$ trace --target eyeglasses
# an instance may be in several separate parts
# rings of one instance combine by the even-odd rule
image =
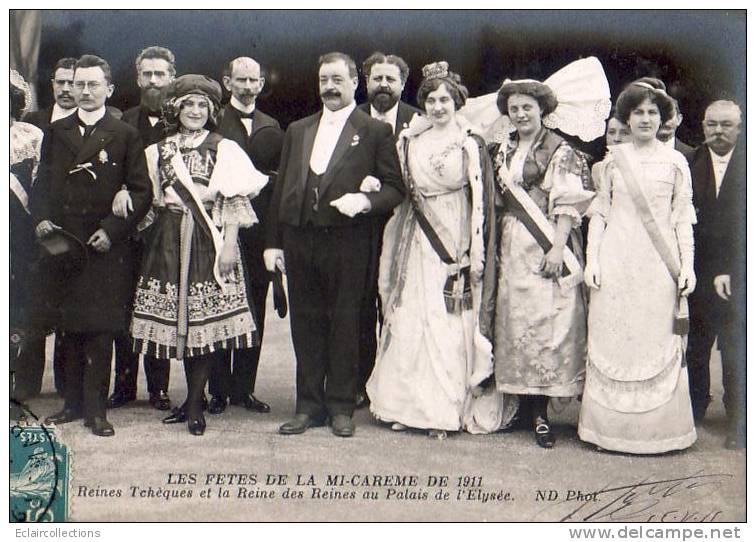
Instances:
[[[168,77],[168,73],[161,71],[142,71],[140,75],[145,79],[149,79],[154,78],[159,80],[164,79]]]
[[[96,81],[74,81],[74,87],[79,90],[83,90],[88,87],[90,91],[95,91],[102,87],[103,83]]]

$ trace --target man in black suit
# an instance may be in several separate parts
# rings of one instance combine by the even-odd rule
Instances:
[[[257,319],[260,341],[259,346],[226,352],[221,363],[214,364],[209,381],[209,390],[212,397],[207,411],[213,415],[225,411],[229,398],[232,405],[238,405],[255,412],[266,413],[270,411],[269,405],[253,396],[264,330],[266,301],[270,276],[264,265],[265,232],[273,184],[269,182],[260,194],[250,202],[260,222],[257,226],[240,230],[239,239],[249,282],[249,290]],[[256,99],[264,87],[265,81],[259,63],[248,57],[239,57],[230,62],[223,80],[224,86],[231,94],[230,103],[223,108],[219,116],[217,132],[234,141],[244,149],[257,169],[274,179],[277,172],[283,139],[283,134],[278,121],[256,108]]]
[[[53,77],[51,81],[53,92],[55,102],[50,106],[41,110],[29,112],[23,117],[23,121],[30,123],[45,131],[49,124],[72,114],[76,111],[76,104],[73,93],[73,83],[74,67],[77,59],[67,57],[57,61],[53,69]]]
[[[703,123],[705,143],[696,149],[690,163],[693,186],[693,193],[698,222],[695,226],[695,269],[698,287],[690,298],[691,325],[687,355],[691,399],[695,420],[702,421],[710,400],[709,362],[712,347],[717,337],[723,365],[725,406],[731,419],[737,418],[736,412],[745,405],[736,403],[738,383],[731,377],[744,362],[743,354],[722,331],[728,320],[728,304],[715,292],[714,279],[717,275],[735,272],[722,267],[722,245],[733,246],[738,251],[745,252],[745,235],[738,236],[745,226],[745,213],[739,213],[741,202],[737,202],[738,194],[745,194],[745,149],[736,143],[740,132],[741,112],[736,103],[729,101],[715,101],[707,107]],[[745,289],[740,289],[736,295],[742,297]],[[736,227],[730,225],[735,216]],[[744,340],[742,335],[736,342]]]
[[[127,329],[133,282],[133,261],[125,241],[148,210],[152,199],[152,191],[140,138],[136,129],[114,118],[106,111],[105,101],[114,92],[109,64],[95,55],[84,55],[76,63],[74,75],[74,94],[79,109],[77,113],[50,125],[44,138],[39,176],[32,193],[31,206],[37,237],[41,239],[63,229],[86,244],[87,260],[80,271],[70,274],[49,274],[40,286],[45,291],[38,296],[55,328],[62,331],[66,376],[65,402],[63,410],[49,417],[45,422],[60,424],[84,418],[86,426],[97,436],[112,436],[115,432],[106,417],[106,402],[109,383],[113,338]],[[112,214],[112,198],[124,183],[131,193],[134,211],[126,220]]]
[[[271,272],[277,267],[286,272],[291,313],[292,338],[297,361],[296,392],[296,416],[278,429],[281,434],[297,434],[323,422],[326,414],[330,416],[332,433],[349,438],[355,433],[352,417],[357,389],[360,326],[359,317],[364,296],[371,253],[372,217],[386,214],[402,200],[405,192],[391,128],[356,108],[353,97],[359,83],[354,60],[342,53],[329,53],[319,58],[319,93],[324,106],[322,111],[291,124],[285,135],[278,178],[274,190],[264,258],[266,267]]]
[[[58,60],[53,68],[53,75],[51,82],[54,99],[53,105],[41,110],[28,112],[23,116],[23,121],[35,125],[44,132],[51,123],[71,115],[76,112],[76,104],[73,94],[73,83],[74,67],[77,59],[68,57]],[[24,357],[31,373],[39,376],[34,378],[34,383],[31,395],[39,394],[45,361],[45,338],[41,337],[28,343]],[[56,332],[53,361],[54,375],[54,384],[58,393],[62,396],[65,386],[65,380],[63,352],[60,342],[61,334]]]
[[[166,96],[166,90],[175,77],[175,57],[169,49],[158,46],[151,46],[142,50],[136,58],[135,63],[138,84],[141,96],[140,104],[124,112],[122,120],[138,130],[144,148],[163,140],[165,127],[160,118],[162,105]],[[116,337],[115,342],[116,361],[114,391],[108,399],[108,408],[117,408],[136,400],[139,357],[133,350],[130,336],[125,333]],[[145,355],[143,361],[148,388],[150,406],[158,410],[168,410],[172,406],[168,394],[170,370],[169,360],[163,360]],[[143,247],[142,240],[131,238],[126,241],[133,258],[138,264],[134,266],[133,289],[135,293]],[[128,213],[128,192],[124,190],[120,192],[116,201],[113,207],[127,206],[120,216],[124,216]]]
[[[680,152],[690,161],[695,150],[694,148],[681,141],[676,135],[676,131],[683,121],[683,116],[680,111],[678,101],[670,96],[670,98],[674,106],[675,114],[667,121],[661,125],[657,134],[657,139],[669,146]]]
[[[368,95],[368,102],[357,107],[375,119],[383,121],[391,126],[396,141],[400,132],[407,127],[415,114],[421,114],[420,110],[402,101],[401,96],[409,74],[409,67],[401,57],[376,52],[363,62],[362,68]],[[369,401],[364,388],[374,367],[377,347],[377,323],[380,318],[378,290],[377,282],[383,232],[388,216],[374,218],[373,225],[370,265],[366,293],[360,318],[360,353],[358,390],[356,401],[356,408],[366,407]]]

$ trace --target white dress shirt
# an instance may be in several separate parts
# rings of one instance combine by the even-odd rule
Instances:
[[[310,167],[315,174],[320,175],[326,171],[330,160],[342,131],[349,117],[356,107],[356,105],[353,101],[351,104],[337,111],[332,111],[324,106],[314,141],[312,153],[310,159]]]
[[[385,113],[381,113],[371,105],[370,110],[371,117],[380,120],[389,124],[392,128],[392,132],[395,131],[398,112],[398,100],[392,108]]]
[[[230,101],[230,105],[239,111],[246,114],[252,114],[255,109],[255,105],[254,101],[250,106],[245,105],[233,96],[232,96]],[[248,118],[241,118],[240,120],[244,126],[248,136],[251,135],[253,120]]]
[[[160,119],[160,117],[156,115],[152,115],[148,114],[147,119],[151,126],[154,127]]]
[[[106,108],[107,107],[103,106],[99,109],[94,111],[86,111],[79,108],[78,113],[79,118],[82,122],[88,126],[94,125],[103,118],[106,112]],[[79,126],[80,132],[84,136],[84,127]]]
[[[715,180],[716,197],[718,198],[723,179],[725,174],[731,157],[734,150],[734,146],[730,152],[723,156],[718,155],[709,148],[709,152],[711,157]]]
[[[56,121],[62,118],[65,118],[71,115],[77,111],[77,108],[75,107],[68,109],[61,108],[56,102],[53,106],[53,108],[50,120],[51,123]]]

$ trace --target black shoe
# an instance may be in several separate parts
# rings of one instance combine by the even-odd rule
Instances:
[[[174,408],[169,416],[163,418],[162,423],[166,424],[170,424],[183,423],[187,421],[186,413],[183,409],[179,408]]]
[[[206,427],[206,422],[204,417],[201,413],[199,418],[194,420],[189,420],[187,424],[188,429],[191,434],[197,436],[201,436],[204,434]]]
[[[278,432],[283,435],[291,435],[304,433],[309,428],[323,425],[323,419],[315,419],[307,414],[301,413],[295,415],[292,419],[280,426]]]
[[[78,420],[82,418],[81,414],[69,409],[65,409],[61,411],[50,416],[45,419],[45,424],[53,424],[60,425]]]
[[[540,447],[548,449],[553,448],[555,444],[555,438],[552,432],[548,421],[541,418],[536,420],[536,424],[534,428],[534,435],[537,443]]]
[[[260,413],[269,413],[271,409],[269,405],[259,400],[251,393],[240,398],[232,398],[230,404],[237,406],[242,406],[248,410]]]
[[[227,407],[227,399],[224,397],[213,395],[208,406],[207,411],[210,414],[215,415],[223,413]]]
[[[170,410],[171,406],[171,402],[167,392],[161,390],[157,393],[151,393],[149,397],[149,404],[157,410],[163,411]]]
[[[134,402],[136,398],[136,394],[127,393],[117,390],[108,398],[107,405],[108,408],[118,408],[123,406],[130,402]]]
[[[355,409],[361,409],[369,406],[370,402],[369,398],[365,392],[361,392],[356,395],[355,402]]]
[[[331,417],[331,430],[334,435],[342,437],[353,437],[355,430],[355,426],[350,415],[338,414]]]
[[[113,426],[108,422],[106,418],[102,417],[96,417],[89,419],[85,422],[85,426],[90,428],[92,433],[97,436],[107,437],[114,436],[115,432]]]

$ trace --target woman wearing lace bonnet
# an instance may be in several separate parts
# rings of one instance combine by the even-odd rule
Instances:
[[[536,442],[540,447],[551,448],[555,441],[547,416],[549,397],[573,397],[582,393],[586,351],[586,305],[582,285],[581,220],[593,197],[587,158],[552,129],[556,128],[587,141],[600,137],[610,108],[608,84],[598,59],[590,58],[574,62],[543,82],[530,79],[505,81],[494,98],[499,117],[495,119],[489,114],[481,116],[493,127],[491,152],[497,184],[504,201],[501,217],[497,252],[498,262],[494,353],[496,382],[499,391],[520,395],[522,416],[530,419]],[[494,102],[490,95],[479,99],[476,118]]]

